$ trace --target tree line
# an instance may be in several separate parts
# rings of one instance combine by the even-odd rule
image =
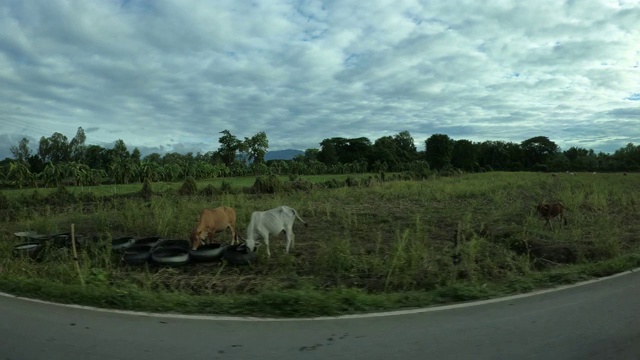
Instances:
[[[113,183],[121,184],[146,181],[177,181],[192,177],[196,179],[237,176],[273,174],[280,175],[293,174],[302,175],[377,172],[412,172],[420,174],[453,171],[476,172],[497,170],[502,171],[640,171],[640,147],[630,143],[610,154],[574,146],[564,151],[554,142],[545,136],[532,137],[521,142],[493,141],[474,142],[466,139],[455,140],[444,134],[433,134],[424,141],[424,150],[418,150],[409,131],[402,131],[392,136],[383,136],[372,142],[366,137],[349,138],[334,137],[321,140],[319,148],[307,149],[292,160],[264,160],[270,143],[264,131],[242,140],[227,130],[220,131],[218,150],[204,153],[152,153],[143,157],[138,147],[130,151],[123,140],[117,140],[112,149],[96,145],[87,145],[84,131],[81,126],[71,140],[57,131],[49,137],[42,136],[34,154],[27,138],[22,138],[17,145],[10,147],[13,157],[0,161],[0,178],[17,187],[36,186],[53,187],[61,184],[94,185]]]

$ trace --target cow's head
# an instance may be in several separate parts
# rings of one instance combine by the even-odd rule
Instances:
[[[543,215],[547,213],[549,210],[549,204],[539,203],[536,207],[537,212]]]
[[[249,250],[249,251],[256,252],[259,246],[260,247],[261,246],[261,242],[257,240],[251,239],[246,239],[242,237],[238,232],[237,234],[240,239]]]
[[[202,230],[198,231],[198,229],[194,228],[192,232],[190,237],[191,245],[192,250],[197,250],[197,249],[208,234],[206,230]]]

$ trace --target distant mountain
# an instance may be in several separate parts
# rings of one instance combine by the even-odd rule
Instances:
[[[294,158],[295,156],[300,155],[304,155],[304,151],[292,149],[285,149],[287,150],[268,151],[265,155],[265,161],[270,160],[290,160]]]

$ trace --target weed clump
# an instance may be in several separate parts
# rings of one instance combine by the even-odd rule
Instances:
[[[273,194],[282,191],[283,187],[283,184],[279,177],[272,175],[262,176],[257,177],[252,187],[252,191],[255,193],[268,193]]]
[[[194,178],[190,176],[185,179],[185,180],[181,187],[178,191],[179,194],[185,196],[185,195],[189,196],[198,194],[197,193],[197,184]]]
[[[74,194],[68,191],[64,185],[59,185],[55,191],[51,193],[45,198],[45,202],[50,205],[57,206],[63,206],[75,203],[77,200]]]
[[[335,179],[330,179],[332,180],[328,180],[321,183],[322,187],[329,189],[333,189],[340,188],[344,186],[344,183],[342,183]]]
[[[297,179],[292,181],[287,182],[284,187],[286,191],[310,191],[314,189],[314,184],[310,181],[299,178]]]
[[[98,196],[97,196],[92,192],[81,192],[77,197],[80,202],[87,203],[91,203],[99,201]]]
[[[345,179],[345,184],[349,187],[356,187],[360,186],[360,181],[357,179],[350,176]]]
[[[4,210],[9,209],[12,207],[12,203],[4,193],[0,192],[0,209]]]
[[[209,184],[206,186],[201,190],[200,189],[200,194],[206,196],[212,196],[217,194],[218,192],[218,190],[211,184]]]
[[[150,180],[147,177],[144,181],[142,188],[139,193],[140,196],[146,201],[150,201],[153,194],[153,193]]]
[[[220,186],[220,192],[223,193],[232,193],[232,187],[231,183],[223,180]]]

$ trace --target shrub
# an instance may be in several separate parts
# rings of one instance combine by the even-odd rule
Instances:
[[[31,202],[39,205],[40,204],[43,202],[43,197],[37,189],[33,191],[33,192],[31,195]]]
[[[223,180],[221,183],[220,188],[220,192],[225,193],[232,193],[233,190],[232,187],[231,183]]]
[[[75,203],[77,200],[74,194],[68,191],[64,185],[59,185],[55,191],[51,193],[45,198],[45,202],[50,205],[57,206],[64,206],[70,204]]]
[[[357,179],[353,178],[350,176],[346,178],[345,183],[348,187],[356,187],[360,186],[360,181]]]
[[[204,195],[205,196],[212,196],[218,193],[218,191],[212,184],[208,184],[206,187],[201,190],[200,189],[200,194]]]
[[[262,176],[257,177],[252,187],[252,191],[255,193],[273,193],[280,192],[283,188],[282,182],[278,176],[272,175]]]
[[[99,201],[98,196],[97,196],[92,192],[80,192],[77,197],[80,202],[87,203],[91,203]]]
[[[184,196],[185,195],[189,196],[197,194],[197,184],[194,178],[190,176],[185,179],[185,180],[181,187],[178,191],[179,194]]]
[[[287,191],[309,191],[313,189],[315,185],[311,182],[307,180],[300,179],[295,181],[290,181],[286,183],[285,182],[284,189]]]
[[[13,203],[8,198],[4,193],[0,192],[0,209],[8,209],[12,208]]]
[[[140,196],[147,201],[150,201],[153,194],[153,193],[150,180],[147,177],[144,181],[143,186],[139,193]]]
[[[321,185],[324,187],[330,189],[340,188],[344,186],[344,183],[342,183],[336,180],[336,179],[333,179],[322,182]]]

